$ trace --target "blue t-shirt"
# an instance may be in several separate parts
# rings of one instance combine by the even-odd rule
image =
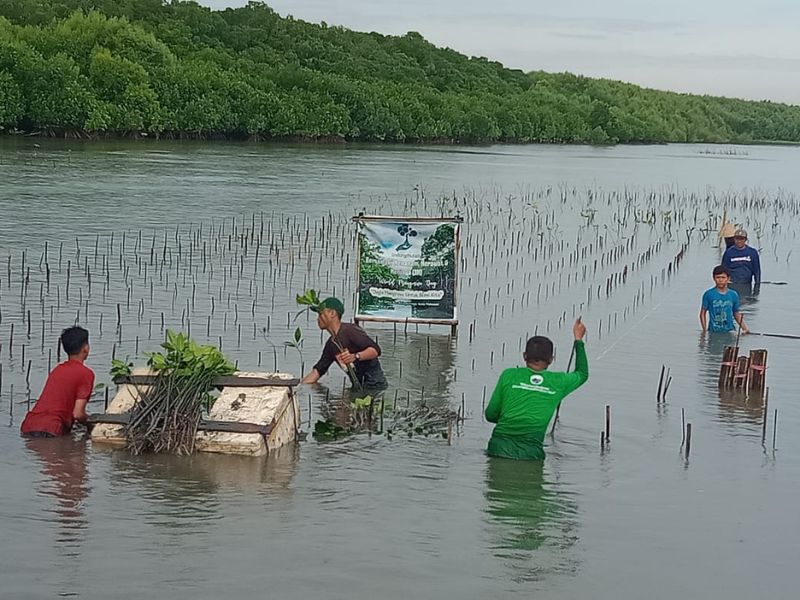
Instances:
[[[739,312],[739,297],[737,292],[731,289],[727,289],[725,293],[720,293],[718,289],[714,287],[705,292],[702,299],[702,308],[708,311],[708,330],[714,332],[733,331],[735,327],[734,313]]]
[[[753,279],[756,286],[761,285],[761,274],[759,254],[757,250],[749,246],[739,249],[733,245],[724,252],[722,260],[722,264],[729,269],[731,282],[735,284],[746,284],[750,285]]]

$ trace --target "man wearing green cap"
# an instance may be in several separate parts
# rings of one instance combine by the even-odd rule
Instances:
[[[317,322],[319,329],[328,331],[331,336],[324,346],[321,358],[307,375],[302,379],[302,383],[315,383],[326,373],[331,365],[336,361],[343,369],[352,364],[358,380],[365,389],[382,390],[388,386],[378,358],[382,352],[377,343],[369,337],[363,329],[354,324],[342,323],[341,318],[344,313],[344,305],[339,299],[331,297],[324,300],[315,311],[318,315]]]

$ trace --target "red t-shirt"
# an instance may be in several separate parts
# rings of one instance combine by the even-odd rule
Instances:
[[[94,382],[94,375],[93,371],[77,360],[68,360],[58,365],[50,374],[40,396],[33,408],[28,413],[22,423],[20,431],[24,434],[35,431],[47,432],[57,436],[65,435],[70,432],[73,422],[73,413],[77,399],[89,399],[93,390]]]

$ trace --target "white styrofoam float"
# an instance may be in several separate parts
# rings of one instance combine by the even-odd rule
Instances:
[[[218,431],[198,431],[195,449],[199,451],[256,456],[266,455],[280,447],[295,441],[300,421],[300,411],[296,396],[291,387],[275,386],[243,387],[225,386],[212,406],[208,418],[212,421],[250,423],[269,427],[268,434]],[[92,430],[91,437],[93,443],[120,446],[126,444],[122,425],[110,423],[97,423]],[[138,391],[134,384],[122,384],[105,412],[110,415],[125,413],[131,409],[138,399]],[[293,380],[293,376],[283,373],[235,372],[234,376]],[[148,375],[152,373],[146,368],[138,368],[133,371],[133,375]]]

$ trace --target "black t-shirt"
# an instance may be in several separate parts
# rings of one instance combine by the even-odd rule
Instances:
[[[368,348],[375,348],[378,354],[381,355],[381,350],[377,343],[369,337],[367,333],[357,325],[348,323],[342,323],[337,333],[338,342],[352,354],[362,352]],[[366,388],[385,388],[387,383],[379,361],[375,359],[357,361],[353,364],[359,382]],[[324,346],[321,358],[314,366],[320,376],[324,375],[335,361],[340,351],[332,339],[329,339]]]

